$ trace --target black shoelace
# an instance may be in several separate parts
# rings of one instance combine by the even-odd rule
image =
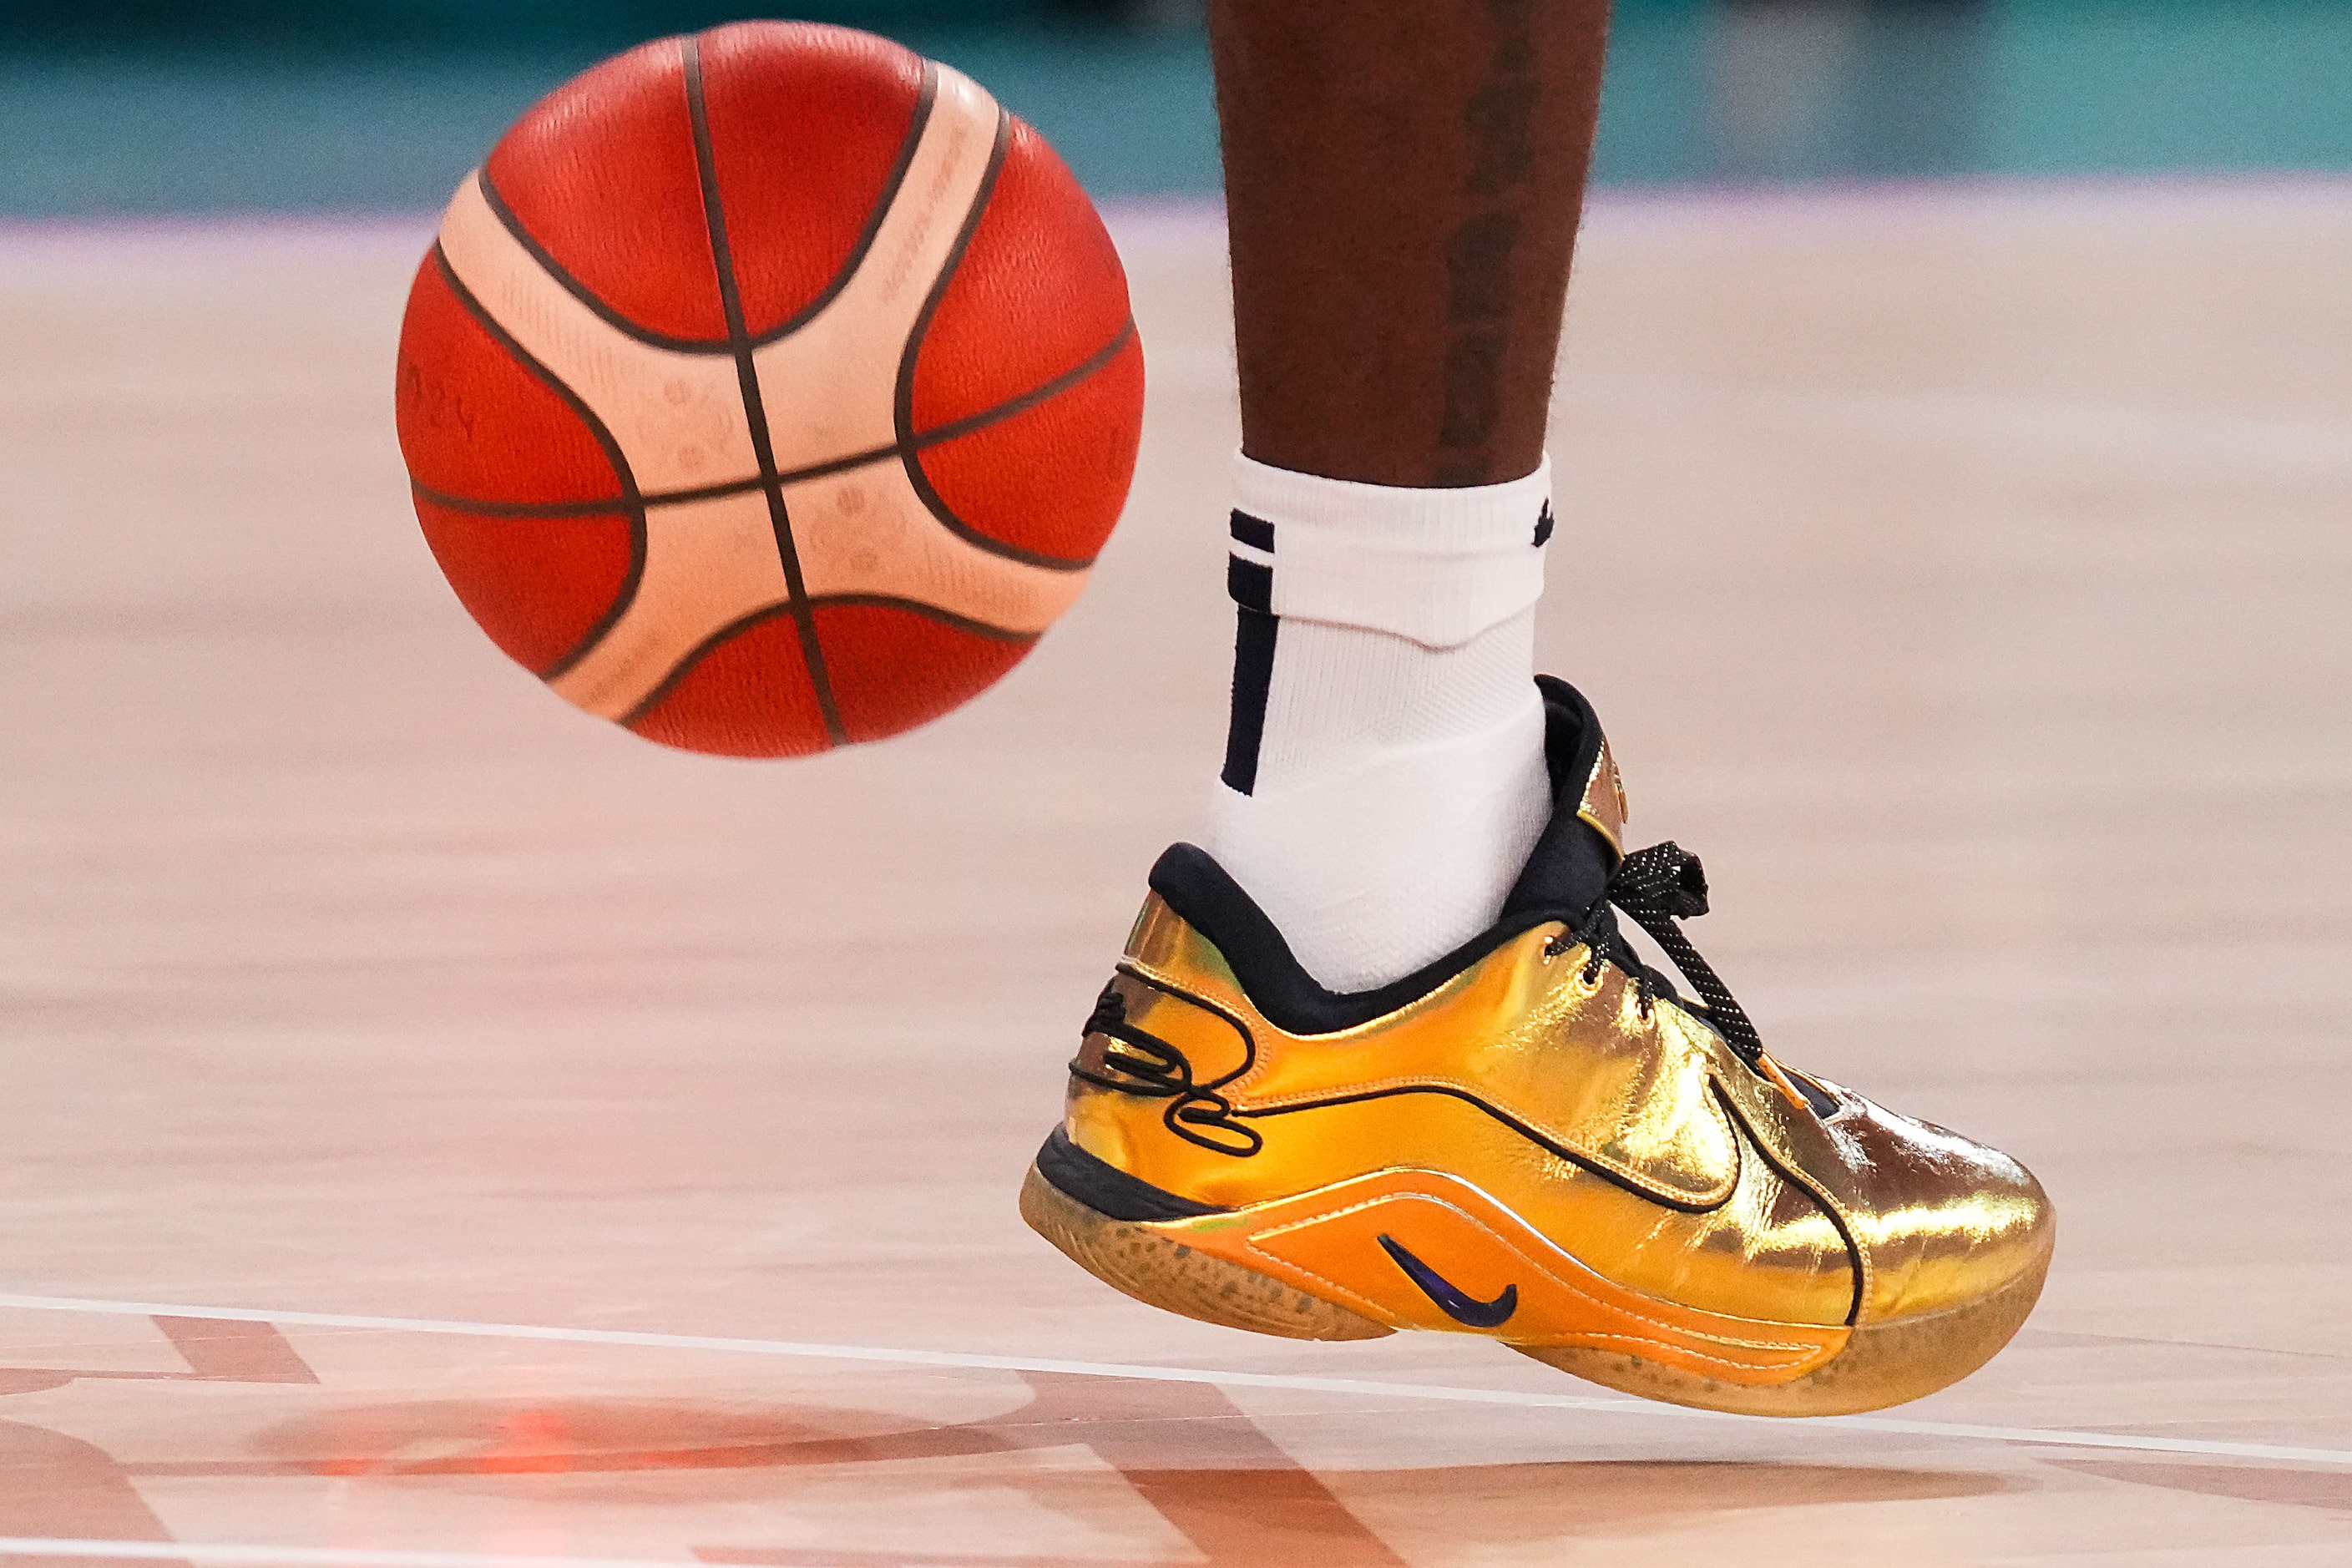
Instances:
[[[1617,926],[1614,910],[1622,910],[1659,945],[1695,990],[1706,1018],[1739,1057],[1752,1067],[1760,1062],[1764,1049],[1754,1026],[1734,996],[1676,923],[1708,912],[1706,878],[1699,859],[1669,840],[1626,856],[1582,921],[1548,944],[1548,952],[1555,956],[1580,943],[1590,950],[1582,978],[1588,985],[1598,980],[1603,963],[1613,963],[1633,978],[1639,1005],[1646,1016],[1656,995],[1676,996],[1672,982],[1640,958]]]

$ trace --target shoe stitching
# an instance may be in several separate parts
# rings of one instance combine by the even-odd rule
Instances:
[[[1257,1247],[1257,1237],[1280,1235],[1370,1210],[1383,1204],[1412,1200],[1429,1202],[1456,1213],[1527,1265],[1528,1268],[1596,1307],[1646,1323],[1670,1335],[1685,1336],[1720,1345],[1818,1353],[1825,1347],[1798,1342],[1749,1339],[1684,1329],[1596,1297],[1562,1277],[1470,1212],[1444,1198],[1427,1193],[1395,1193],[1371,1197],[1323,1214],[1252,1232],[1244,1244],[1272,1262],[1321,1280],[1320,1274]],[[1610,1336],[1679,1349],[1667,1340],[1643,1341],[1636,1335]],[[1729,1364],[1738,1363],[1694,1351],[1689,1353]],[[1325,1281],[1342,1290],[1349,1289],[1333,1281]],[[1825,1331],[1843,1325],[1822,1325]],[[1490,1203],[1496,1201],[1482,1192]],[[1698,1312],[1708,1309],[1692,1308]]]

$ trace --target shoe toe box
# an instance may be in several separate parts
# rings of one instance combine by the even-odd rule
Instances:
[[[1859,1321],[1884,1322],[1967,1309],[2041,1279],[2056,1239],[2054,1208],[2037,1178],[2012,1156],[1933,1124],[1901,1115],[1849,1095],[1850,1109],[1832,1124],[1861,1183],[1849,1215],[1869,1274]]]

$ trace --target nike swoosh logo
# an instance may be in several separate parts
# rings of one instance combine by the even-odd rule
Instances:
[[[1381,1233],[1378,1237],[1381,1246],[1409,1279],[1451,1318],[1471,1328],[1490,1329],[1501,1326],[1515,1313],[1517,1303],[1517,1289],[1514,1282],[1490,1301],[1480,1301],[1465,1293],[1391,1237]]]

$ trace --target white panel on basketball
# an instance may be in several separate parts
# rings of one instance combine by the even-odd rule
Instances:
[[[1002,112],[991,96],[962,74],[938,66],[933,105],[896,195],[852,276],[814,317],[751,354],[780,475],[873,454],[853,468],[780,486],[806,595],[869,595],[905,600],[1009,633],[1041,633],[1082,591],[1087,573],[1038,567],[977,546],[943,525],[917,493],[898,447],[896,393],[906,345],[972,213],[992,157]],[[632,597],[608,631],[550,686],[581,708],[619,721],[638,709],[709,638],[743,616],[791,602],[765,489],[678,503],[656,500],[664,493],[761,482],[736,357],[647,344],[604,318],[563,286],[506,226],[470,178],[446,212],[439,243],[451,269],[488,316],[604,423],[647,499],[644,566]]]
[[[789,595],[765,492],[753,490],[711,500],[647,506],[645,562],[637,589],[619,619],[573,667],[548,682],[562,697],[592,712],[618,721],[636,710],[687,657],[717,632],[742,616],[788,602]]]
[[[946,530],[917,495],[903,465],[894,455],[890,460],[784,487],[805,588],[814,596],[867,594],[910,600],[1004,631],[1041,634],[1082,592],[1087,573],[1038,567],[982,550]]]
[[[642,342],[606,321],[560,284],[499,220],[471,177],[460,188],[445,216],[439,242],[452,271],[494,321],[594,413],[620,448],[643,492],[656,493],[758,479],[759,471],[735,360],[730,353],[685,353]]]
[[[936,86],[929,115],[889,207],[855,272],[823,310],[785,336],[753,353],[778,469],[789,474],[856,452],[893,447],[898,439],[894,403],[904,346],[971,214],[992,155],[1001,110],[985,90],[950,68],[936,67]]]
[[[778,468],[785,473],[806,469],[850,452],[894,446],[898,438],[895,402],[903,350],[971,214],[994,151],[1002,111],[987,91],[952,68],[938,66],[933,107],[896,196],[858,269],[821,312],[786,337],[759,348],[754,356]],[[1008,631],[1041,633],[1082,591],[1086,574],[1042,568],[987,551],[948,531],[931,515],[894,452],[889,461],[787,487],[786,498],[804,585],[812,595],[869,594],[914,600]]]

